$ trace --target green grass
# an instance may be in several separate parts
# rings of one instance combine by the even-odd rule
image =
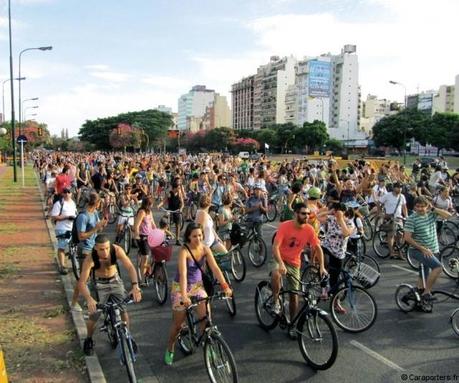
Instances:
[[[3,263],[5,264],[0,264],[0,279],[6,279],[11,278],[18,274],[20,268],[16,265],[9,263]]]
[[[5,223],[0,223],[0,234],[11,234],[18,233],[19,231],[18,227],[16,224],[7,222]]]
[[[4,189],[16,190],[20,190],[22,187],[22,169],[17,166],[17,181],[15,184],[13,181],[13,167],[9,165],[4,175],[0,179],[0,187],[1,191],[7,191]],[[36,178],[34,170],[32,165],[27,165],[24,169],[24,187],[36,187]]]
[[[54,318],[59,316],[67,312],[68,310],[62,305],[58,305],[54,307],[53,308],[46,311],[43,316],[45,318]]]

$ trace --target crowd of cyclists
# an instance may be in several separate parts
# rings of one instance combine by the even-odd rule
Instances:
[[[126,291],[119,273],[118,262],[126,269],[132,286],[130,292],[135,302],[139,302],[146,277],[151,270],[149,236],[153,229],[162,229],[172,245],[178,246],[177,270],[170,287],[173,317],[164,358],[166,365],[172,365],[174,358],[174,345],[184,326],[186,308],[192,305],[192,299],[205,298],[209,293],[207,267],[227,297],[233,294],[231,283],[217,256],[232,251],[247,227],[262,239],[262,225],[268,221],[277,226],[273,240],[272,255],[268,254],[272,295],[269,307],[273,315],[280,315],[282,309],[279,295],[285,275],[287,290],[300,290],[306,264],[315,265],[321,283],[318,299],[327,300],[335,294],[340,284],[340,276],[350,255],[372,258],[367,247],[372,245],[377,255],[399,261],[409,255],[401,250],[400,241],[405,241],[411,252],[409,256],[426,267],[425,281],[418,280],[418,288],[423,300],[419,310],[431,312],[431,291],[444,266],[439,256],[441,248],[456,243],[457,232],[451,233],[444,223],[456,214],[455,196],[459,193],[459,169],[451,172],[442,156],[434,164],[424,166],[418,159],[409,171],[396,161],[374,162],[363,158],[350,160],[341,168],[332,156],[318,160],[290,159],[274,162],[263,156],[256,161],[223,154],[188,155],[125,153],[73,153],[37,151],[33,153],[34,164],[42,179],[47,195],[47,214],[55,223],[55,232],[58,243],[58,267],[61,274],[68,274],[66,250],[72,240],[77,243],[81,262],[79,280],[73,295],[72,309],[81,311],[80,296],[84,298],[89,313],[88,336],[84,343],[84,352],[90,356],[94,347],[92,336],[97,318],[97,299],[104,303],[110,296],[118,302],[125,300]],[[350,309],[339,299],[334,301],[332,309],[336,315],[345,316]],[[299,310],[298,294],[290,294],[289,315],[292,319]],[[115,223],[115,238],[112,242],[104,232],[110,223]],[[127,254],[132,244],[138,248],[140,264]],[[202,301],[196,308],[198,319],[206,315],[206,301]],[[293,326],[288,328],[289,337],[296,339],[298,333]],[[92,296],[86,285],[92,281],[96,296]],[[130,233],[126,242],[124,235],[126,224]],[[123,320],[128,321],[127,312],[122,308]],[[161,217],[156,223],[153,212]],[[261,253],[267,249],[254,249]]]

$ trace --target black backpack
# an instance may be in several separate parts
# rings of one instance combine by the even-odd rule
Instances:
[[[241,226],[237,223],[233,223],[232,228],[230,233],[230,237],[232,245],[236,245],[238,244],[243,245],[245,241],[245,234]]]
[[[85,214],[83,213],[79,213],[75,219],[73,220],[73,224],[71,234],[71,241],[73,244],[77,244],[80,242],[78,234],[77,225],[77,220],[80,215]]]

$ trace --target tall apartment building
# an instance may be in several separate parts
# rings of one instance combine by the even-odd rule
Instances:
[[[177,123],[178,129],[183,131],[187,129],[187,117],[202,117],[206,111],[206,107],[210,106],[214,102],[215,96],[215,91],[213,90],[207,89],[205,85],[196,85],[187,93],[181,96],[178,101],[178,119]]]
[[[331,58],[323,56],[318,58],[307,58],[298,62],[295,68],[295,84],[289,87],[285,98],[286,110],[285,121],[293,123],[301,127],[304,122],[312,122],[315,120],[323,121],[328,127],[329,123],[331,64]]]
[[[395,110],[391,110],[391,105],[397,106],[394,103],[386,99],[378,99],[377,96],[368,94],[366,100],[362,102],[360,125],[361,130],[365,132],[369,136],[371,136],[373,126],[380,120],[384,117],[395,114],[399,111]]]
[[[253,129],[253,119],[254,97],[254,87],[255,75],[247,77],[232,85],[232,122],[233,128],[237,130],[244,129]]]
[[[443,113],[454,113],[454,98],[455,86],[453,85],[449,86],[445,85],[441,85],[437,93],[433,95],[432,114],[435,114],[436,112]]]
[[[454,106],[453,109],[454,113],[459,113],[459,74],[455,77],[454,96],[454,103],[453,101]]]
[[[229,107],[227,101],[226,97],[216,94],[214,100],[212,104],[206,108],[206,111],[202,118],[202,129],[208,130],[217,128],[222,127],[231,127],[231,112]]]
[[[285,97],[289,86],[295,83],[295,69],[296,59],[292,56],[281,58],[277,56],[272,56],[269,63],[258,68],[255,76],[254,85],[254,106],[253,129],[259,129],[268,127],[274,124],[280,124],[285,122]]]

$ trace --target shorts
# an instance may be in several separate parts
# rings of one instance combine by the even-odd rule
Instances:
[[[290,265],[284,262],[285,266],[287,270],[286,281],[287,279],[287,287],[286,285],[287,290],[300,290],[301,285],[300,282],[300,268],[292,265]],[[279,265],[277,261],[273,257],[270,261],[269,266],[270,271],[274,271],[279,269]]]
[[[231,238],[231,229],[223,229],[225,230],[220,230],[218,234],[221,240],[225,241],[226,240],[230,240]]]
[[[95,289],[97,297],[97,301],[102,304],[107,302],[109,298],[114,302],[122,302],[125,298],[127,294],[123,284],[122,280],[117,273],[110,281],[100,281],[96,276],[95,281]],[[89,319],[95,321],[99,318],[101,312],[97,312],[89,316]],[[124,305],[120,307],[120,311],[125,313],[125,308]]]
[[[144,235],[140,235],[140,239],[138,240],[137,241],[138,246],[140,255],[143,256],[147,256],[149,255],[148,236]]]
[[[66,235],[69,237],[67,238],[57,238],[60,236],[64,236],[65,234],[69,232],[70,231],[62,230],[55,230],[55,233],[57,241],[57,246],[59,250],[65,250],[69,243],[71,238],[71,235]]]
[[[426,280],[431,270],[435,269],[443,266],[437,257],[439,253],[435,253],[432,257],[425,256],[422,252],[417,249],[411,248],[409,248],[409,255],[415,260],[424,265],[424,275]],[[421,269],[420,267],[419,270],[419,275],[422,279]]]
[[[180,291],[180,283],[173,280],[171,288],[171,295],[172,309],[175,311],[182,311],[186,308],[181,304],[182,299],[182,295]],[[195,283],[187,286],[187,292],[189,297],[192,296],[200,298],[206,298],[207,294],[204,288],[202,281],[199,281]]]
[[[120,215],[118,216],[117,225],[124,225],[127,221],[132,228],[134,224],[134,217],[129,217]]]
[[[178,212],[176,212],[171,214],[171,219],[174,224],[178,226],[179,225],[180,225],[182,217],[182,214]]]

